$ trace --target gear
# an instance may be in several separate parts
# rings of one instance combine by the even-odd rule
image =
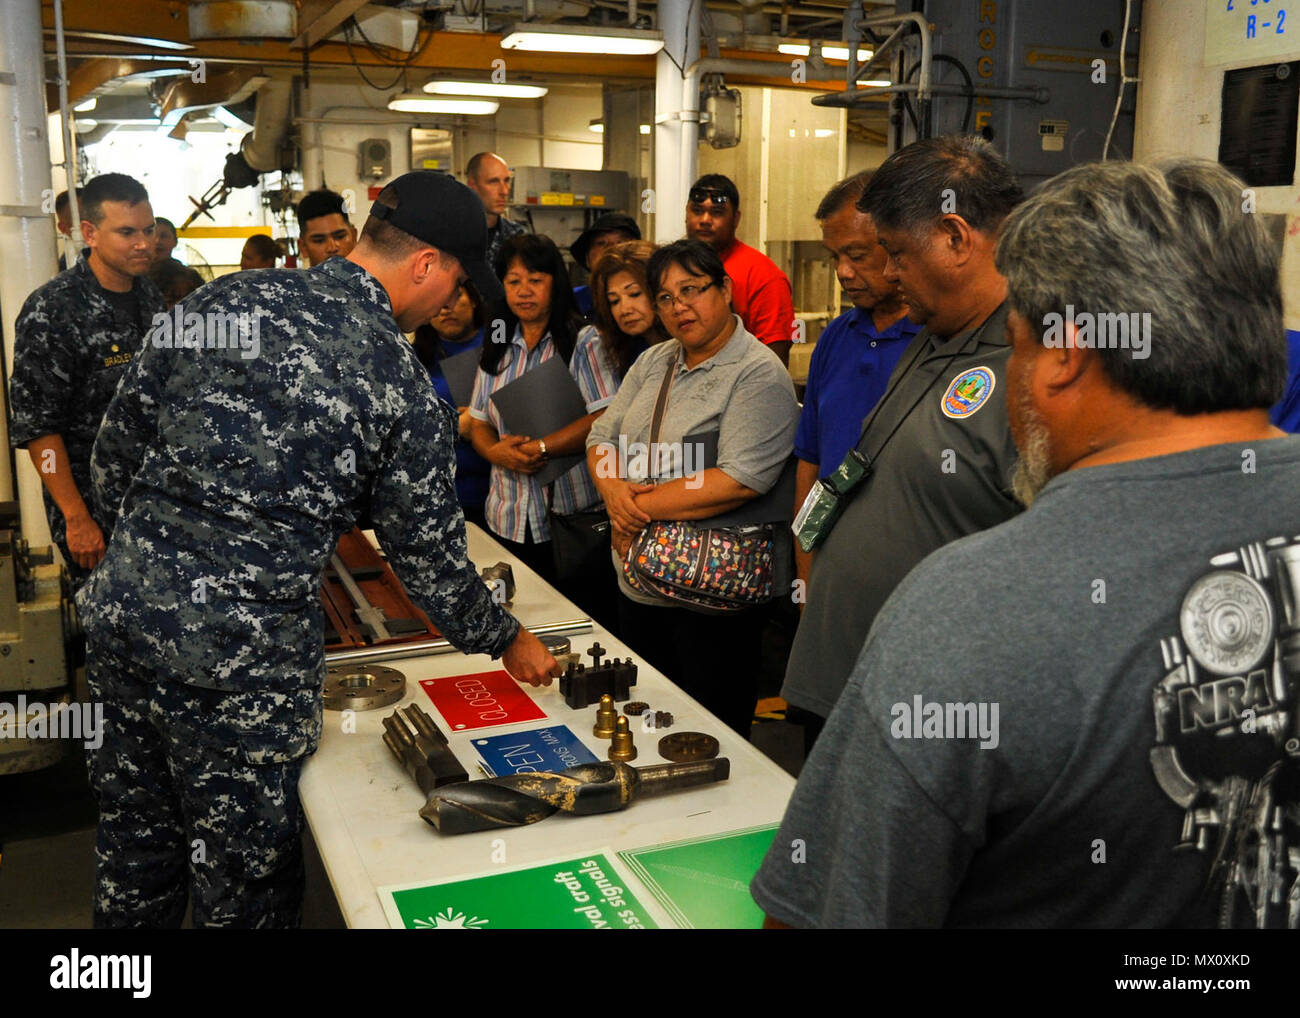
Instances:
[[[674,762],[683,762],[712,759],[719,753],[719,741],[714,737],[702,732],[679,732],[663,737],[658,744],[658,752],[664,758]]]

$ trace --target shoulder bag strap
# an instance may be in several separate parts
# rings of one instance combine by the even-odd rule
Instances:
[[[675,354],[669,361],[658,395],[653,414],[650,440],[651,452],[653,459],[653,477],[657,480],[659,472],[659,438],[663,417],[665,412],[669,394],[678,364],[677,356]]]

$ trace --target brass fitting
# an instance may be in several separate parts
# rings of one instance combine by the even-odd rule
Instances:
[[[614,701],[611,695],[605,694],[601,698],[598,708],[593,733],[597,738],[610,739],[615,733],[618,713],[614,705]]]
[[[637,752],[627,718],[623,716],[618,716],[608,755],[609,760],[620,761],[630,761],[636,758]]]

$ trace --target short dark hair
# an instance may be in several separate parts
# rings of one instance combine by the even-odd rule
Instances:
[[[70,198],[68,190],[63,190],[57,195],[55,203],[55,209],[56,213],[61,212],[70,205]],[[79,201],[81,197],[79,193]]]
[[[566,365],[570,362],[578,330],[582,323],[563,256],[554,242],[545,235],[521,233],[503,242],[494,259],[494,269],[498,278],[504,281],[511,263],[518,258],[528,270],[551,275],[551,304],[548,329],[557,351]],[[489,374],[498,374],[518,320],[503,299],[502,315],[507,333],[506,342],[484,341],[480,365]]]
[[[1079,165],[1046,182],[1008,217],[997,243],[996,266],[1007,279],[1010,304],[1041,337],[1049,315],[1063,316],[1068,306],[1118,329],[1121,320],[1144,313],[1150,334],[1146,355],[1138,357],[1119,344],[1093,347],[1102,369],[1111,384],[1146,406],[1186,415],[1269,408],[1283,395],[1287,378],[1287,354],[1277,253],[1257,215],[1241,212],[1244,184],[1223,167],[1210,161],[1183,159],[1152,166],[1119,161]]]
[[[395,226],[391,222],[369,215],[363,226],[361,237],[377,252],[386,259],[399,260],[426,249],[438,250],[432,245]],[[390,184],[385,187],[375,199],[376,203],[395,209],[399,205],[397,189]],[[440,264],[447,266],[454,257],[439,250]]]
[[[971,135],[951,135],[915,142],[893,153],[875,172],[871,182],[857,202],[858,209],[871,215],[876,226],[915,233],[934,224],[950,209],[976,231],[992,235],[1024,195],[1007,161],[982,137]]]
[[[124,202],[131,206],[148,201],[147,191],[139,181],[125,174],[117,173],[107,173],[94,178],[78,191],[79,208],[83,219],[97,226],[104,220],[104,214],[102,206],[105,201]]]
[[[148,275],[166,299],[169,306],[179,302],[204,284],[204,279],[196,270],[173,259],[169,259],[153,267]]]
[[[296,208],[296,216],[301,231],[306,229],[306,225],[310,220],[335,214],[341,215],[345,222],[349,222],[344,199],[341,195],[328,189],[319,189],[308,193],[301,199]]]
[[[720,257],[712,247],[700,241],[687,238],[679,240],[656,250],[649,260],[647,267],[647,281],[652,300],[659,293],[662,277],[670,265],[676,265],[691,274],[707,276],[715,285],[722,286],[726,276],[726,270]]]
[[[712,173],[700,176],[691,186],[690,191],[701,188],[719,191],[728,198],[734,208],[739,208],[739,194],[735,183],[728,177],[722,174]]]
[[[164,225],[170,228],[174,234],[177,232],[175,225],[171,220],[164,217],[155,217],[155,225]]]
[[[820,202],[815,213],[815,218],[820,221],[837,213],[848,204],[857,202],[869,185],[874,175],[874,170],[863,170],[844,179],[833,185]]]

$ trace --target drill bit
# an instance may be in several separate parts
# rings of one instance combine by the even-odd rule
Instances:
[[[558,812],[586,815],[622,810],[635,799],[725,780],[729,777],[729,760],[722,757],[710,760],[636,768],[621,762],[586,764],[556,773],[524,773],[452,785],[433,792],[420,812],[421,817],[445,835],[532,824]]]

